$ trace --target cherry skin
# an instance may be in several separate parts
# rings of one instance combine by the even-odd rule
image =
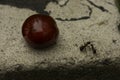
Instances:
[[[49,46],[55,44],[58,38],[59,32],[57,25],[53,18],[47,15],[40,14],[37,14],[33,15],[27,18],[23,24],[22,29],[22,34],[24,38],[28,44],[35,48],[44,48]]]

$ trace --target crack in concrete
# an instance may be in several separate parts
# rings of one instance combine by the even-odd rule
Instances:
[[[96,49],[92,43],[91,46],[91,47],[93,54],[96,54],[97,53]]]
[[[56,20],[63,21],[75,21],[82,20],[86,20],[90,18],[92,14],[92,12],[93,12],[91,7],[87,5],[84,6],[87,6],[89,11],[89,15],[88,16],[84,16],[77,18],[71,18],[69,19],[65,18],[67,19],[59,18],[55,18]]]
[[[91,7],[87,5],[90,12],[89,13],[90,18],[91,16],[93,11]]]
[[[113,3],[106,1],[105,2],[110,5],[115,6]]]
[[[118,31],[120,32],[120,24],[116,27],[118,27]]]
[[[90,4],[104,12],[110,12],[102,6],[100,6],[89,0],[87,0]]]
[[[69,1],[70,0],[66,0],[66,2],[62,5],[59,6],[62,7],[66,6]]]
[[[91,17],[87,16],[83,16],[85,17],[75,18],[67,19],[57,18],[56,19],[56,20],[63,21],[76,21],[85,19],[89,19]]]
[[[66,6],[69,1],[70,0],[66,0],[64,4],[60,5],[59,2],[60,1],[54,0],[51,1],[53,2],[60,6],[61,7],[62,7]]]

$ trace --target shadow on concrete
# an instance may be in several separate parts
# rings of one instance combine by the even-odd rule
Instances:
[[[118,8],[118,9],[120,13],[120,0],[115,0],[115,3]]]
[[[81,67],[83,68],[78,67],[73,69],[68,69],[60,68],[60,67],[55,69],[54,67],[54,69],[38,70],[36,69],[28,71],[23,71],[9,72],[4,75],[0,80],[120,80],[120,69],[119,67],[111,66],[106,66],[102,67]]]
[[[48,14],[48,12],[44,11],[44,10],[46,6],[49,2],[53,2],[57,3],[57,0],[0,0],[0,4],[14,6],[20,8],[26,8],[39,12],[37,13]]]

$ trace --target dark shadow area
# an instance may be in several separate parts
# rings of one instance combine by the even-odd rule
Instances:
[[[116,6],[118,7],[119,13],[120,11],[120,0],[115,0]]]
[[[26,8],[36,11],[36,12],[48,15],[50,14],[50,12],[44,11],[44,10],[46,6],[49,2],[53,2],[57,4],[61,7],[62,7],[66,6],[69,1],[69,0],[66,1],[65,4],[61,5],[58,4],[58,0],[28,0],[30,1],[26,0],[0,0],[0,4],[14,6],[15,7],[22,8]],[[76,18],[64,19],[60,18],[56,18],[56,20],[65,21],[72,21],[85,20],[89,19],[91,16],[92,10],[88,5],[88,8],[90,11],[89,15],[87,16],[80,17]]]
[[[48,51],[55,48],[53,47],[56,47],[57,43],[52,44],[46,47],[39,47],[41,48],[37,47],[33,47],[33,46],[26,43],[27,47],[31,50],[35,52],[34,54],[36,54],[40,52],[41,51]]]
[[[49,12],[44,11],[45,8],[48,3],[52,1],[53,2],[57,3],[57,0],[0,0],[0,4],[14,6],[20,8],[27,8],[38,12],[39,13],[45,14],[49,14]]]
[[[21,39],[21,41],[24,45],[24,48],[30,49],[29,50],[34,52],[34,54],[37,54],[39,53],[42,54],[39,52],[44,51],[49,51],[53,49],[58,46],[58,41],[46,47],[35,47],[29,44],[24,40],[26,39]],[[44,52],[44,54],[45,54],[45,53]]]
[[[115,0],[115,3],[118,8],[118,9],[120,13],[120,0]],[[119,33],[120,33],[120,22],[118,26],[117,25]]]
[[[120,34],[120,24],[116,27],[118,27],[118,30]]]
[[[118,67],[112,66],[96,67],[90,66],[92,67],[81,67],[83,68],[78,67],[73,69],[67,69],[59,67],[59,68],[50,69],[38,70],[36,69],[28,71],[23,71],[9,72],[4,75],[0,80],[120,80],[120,68]]]

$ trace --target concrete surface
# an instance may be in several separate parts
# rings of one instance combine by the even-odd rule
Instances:
[[[120,16],[118,10],[118,9],[115,4],[115,0],[55,0],[49,1],[51,0],[46,0],[42,1],[38,0],[35,1],[31,0],[28,3],[28,0],[20,0],[22,1],[14,0],[1,0],[0,3],[0,69],[0,73],[4,75],[5,74],[11,72],[13,72],[18,70],[23,71],[28,71],[28,72],[34,69],[42,70],[47,69],[56,69],[57,67],[71,69],[82,68],[77,66],[80,66],[85,67],[94,66],[94,68],[107,66],[112,65],[114,69],[114,65],[120,68],[120,35],[118,28]],[[22,36],[21,32],[21,28],[23,23],[27,17],[37,13],[43,13],[48,14],[53,17],[56,21],[59,29],[60,31],[60,35],[57,44],[49,48],[41,50],[36,50],[29,47],[25,42]],[[5,80],[14,80],[9,78]],[[109,67],[105,68],[105,69],[109,69]],[[82,79],[80,80],[86,80],[84,79],[86,78]],[[103,72],[105,70],[103,69],[102,69]]]

